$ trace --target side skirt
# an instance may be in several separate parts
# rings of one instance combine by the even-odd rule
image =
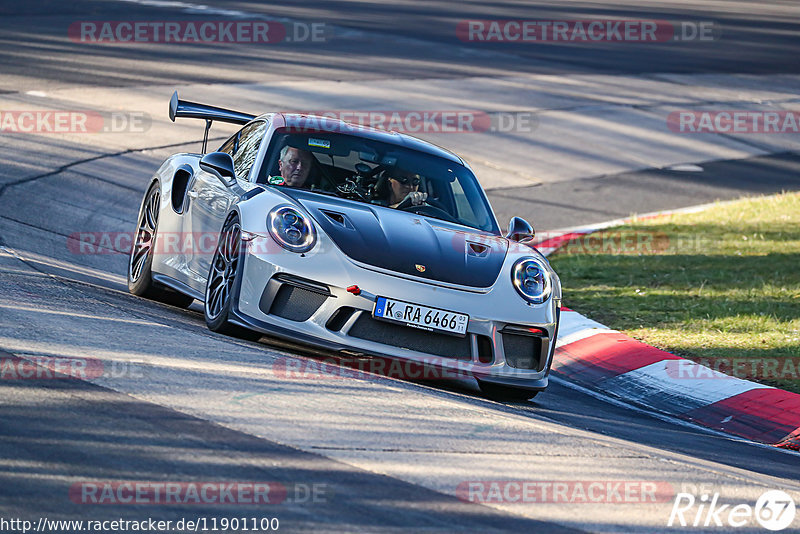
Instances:
[[[204,303],[204,295],[201,293],[195,290],[186,284],[168,276],[157,273],[152,273],[153,280],[159,283],[181,293],[192,297]]]

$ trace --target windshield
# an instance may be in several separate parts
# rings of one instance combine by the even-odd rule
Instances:
[[[403,147],[349,134],[322,131],[295,133],[280,129],[274,134],[257,182],[277,187],[294,187],[384,207],[403,210],[493,233],[500,232],[484,194],[472,172],[461,164],[439,157]]]

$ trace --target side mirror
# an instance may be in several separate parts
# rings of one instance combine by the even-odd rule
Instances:
[[[225,186],[230,186],[234,184],[236,179],[233,160],[231,156],[224,152],[214,152],[204,155],[199,163],[201,169],[214,175],[222,181]]]
[[[531,240],[535,237],[535,232],[532,226],[528,222],[521,218],[517,217],[512,217],[509,223],[508,230],[506,238],[513,241],[520,242]]]

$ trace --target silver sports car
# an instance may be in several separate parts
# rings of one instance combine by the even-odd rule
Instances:
[[[184,307],[196,299],[203,302],[207,327],[216,332],[249,338],[266,334],[347,354],[449,370],[476,382],[490,397],[529,398],[546,387],[558,329],[561,295],[560,281],[546,259],[532,246],[533,228],[521,218],[513,218],[504,237],[483,190],[467,164],[455,154],[413,137],[309,115],[269,113],[257,116],[180,100],[175,92],[170,103],[170,116],[206,119],[203,154],[181,153],[169,157],[155,173],[143,198],[129,264],[128,281],[131,293]],[[213,120],[242,124],[242,128],[215,152],[205,153],[209,129]]]

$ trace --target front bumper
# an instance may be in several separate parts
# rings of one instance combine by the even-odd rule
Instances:
[[[237,302],[232,320],[246,327],[290,340],[350,354],[374,355],[449,370],[452,376],[468,376],[481,382],[539,391],[545,388],[554,350],[558,318],[558,300],[554,297],[540,305],[528,305],[515,292],[510,283],[504,284],[506,273],[501,273],[494,287],[480,290],[445,287],[380,271],[353,263],[337,250],[328,249],[325,253],[304,255],[274,251],[268,254],[248,253],[243,263]],[[465,313],[470,316],[466,336],[461,338],[444,334],[427,332],[374,319],[372,313],[375,294],[427,306]],[[364,292],[358,296],[347,292],[346,288],[357,284]]]

